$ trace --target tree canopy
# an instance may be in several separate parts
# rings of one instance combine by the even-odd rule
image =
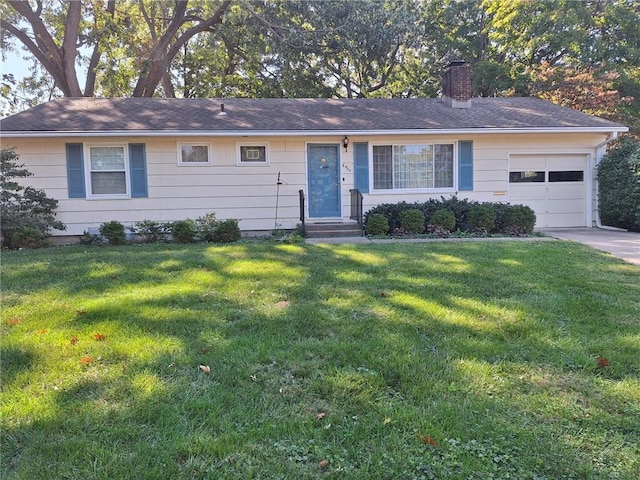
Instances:
[[[26,54],[31,67],[30,74],[22,80],[5,71],[0,89],[4,101],[3,114],[14,112],[56,96],[304,97],[409,97],[438,95],[442,71],[450,61],[462,59],[472,64],[476,96],[535,95],[630,125],[636,133],[640,132],[640,5],[636,0],[399,0],[83,0],[79,1],[7,0],[0,5],[2,52]]]

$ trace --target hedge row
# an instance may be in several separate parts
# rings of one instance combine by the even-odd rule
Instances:
[[[499,203],[481,203],[458,198],[454,196],[450,198],[431,199],[423,203],[412,203],[402,202],[394,204],[381,204],[369,210],[364,216],[365,230],[369,235],[396,235],[429,233],[439,235],[444,235],[457,230],[485,234],[528,235],[532,233],[536,220],[535,214],[531,208],[523,205],[514,205]]]
[[[237,219],[229,219],[221,221],[216,220],[214,212],[193,220],[188,219],[171,222],[161,222],[150,220],[138,222],[128,230],[137,236],[137,240],[146,243],[154,243],[162,241],[171,241],[178,243],[210,242],[219,243],[230,243],[240,240],[241,234]],[[80,240],[81,244],[100,244],[121,245],[127,243],[127,237],[124,225],[117,221],[102,223],[99,228],[100,235],[93,235],[85,231]]]

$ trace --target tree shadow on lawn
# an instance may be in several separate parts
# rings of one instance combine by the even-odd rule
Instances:
[[[441,461],[447,449],[446,439],[478,440],[526,457],[518,460],[526,471],[567,478],[612,473],[615,465],[633,466],[624,456],[631,454],[640,424],[628,418],[636,394],[615,388],[616,381],[628,379],[639,371],[633,345],[623,355],[628,360],[611,373],[590,365],[598,348],[608,345],[621,352],[616,338],[632,334],[633,325],[622,326],[595,340],[576,315],[586,304],[599,314],[612,311],[608,286],[594,280],[591,292],[565,278],[562,293],[550,282],[567,252],[542,249],[549,263],[543,266],[529,248],[510,248],[477,260],[477,246],[459,248],[347,247],[271,247],[164,252],[157,268],[140,271],[110,255],[100,260],[119,269],[112,288],[63,328],[110,328],[106,342],[92,344],[101,360],[78,370],[77,381],[54,394],[58,411],[48,419],[10,429],[10,438],[20,439],[7,450],[15,461],[10,470],[25,475],[57,457],[61,466],[47,471],[63,476],[74,470],[87,473],[93,460],[96,474],[106,476],[125,471],[150,478],[185,477],[215,474],[248,476],[256,464],[300,478],[318,477],[317,463],[326,455],[353,478],[367,478],[384,457],[389,472],[415,471],[422,462]],[[91,262],[73,270],[79,277],[67,294],[84,299],[98,292],[105,278],[97,279]],[[177,287],[133,302],[108,296],[117,291],[171,283]],[[459,456],[469,464],[457,473],[490,471],[497,465],[466,452]],[[433,452],[417,438],[427,433],[445,445]],[[142,354],[131,352],[117,332],[136,337]],[[565,316],[563,303],[575,301],[574,311]],[[42,445],[46,433],[54,438],[56,447]],[[207,375],[198,370],[198,364],[210,365],[213,373]],[[587,391],[595,386],[603,390],[596,398]],[[328,415],[327,422],[318,422],[318,411]],[[186,289],[177,288],[187,278],[193,280]],[[611,446],[594,451],[600,440]],[[522,277],[522,268],[539,270]],[[286,272],[293,278],[277,282]],[[598,268],[615,268],[605,261]]]

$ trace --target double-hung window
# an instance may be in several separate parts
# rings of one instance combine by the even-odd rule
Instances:
[[[88,164],[89,168],[89,191],[91,196],[124,196],[128,195],[127,165],[126,146],[89,146],[88,150],[89,156],[89,160]]]
[[[373,180],[374,190],[426,190],[451,189],[454,185],[454,151],[453,144],[409,144],[405,145],[376,145],[372,146]]]

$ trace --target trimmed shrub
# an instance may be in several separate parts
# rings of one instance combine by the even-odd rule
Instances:
[[[468,211],[466,221],[470,224],[472,229],[477,232],[489,233],[494,230],[496,222],[496,212],[493,206],[489,204],[475,204],[470,206]]]
[[[628,138],[622,138],[613,148],[609,150],[598,166],[599,207],[601,220],[604,224],[634,231],[640,231],[640,141]]]
[[[367,216],[367,218],[365,230],[368,235],[386,235],[389,231],[390,228],[388,219],[384,214],[380,213],[374,213]]]
[[[79,243],[82,245],[104,245],[106,242],[104,238],[100,235],[92,234],[85,230],[79,238]]]
[[[228,219],[223,221],[217,222],[216,226],[213,233],[213,241],[217,243],[232,243],[237,241],[241,239],[241,234],[238,223],[238,220],[234,219]]]
[[[453,211],[447,208],[441,208],[433,213],[433,215],[429,218],[428,222],[430,226],[441,227],[449,232],[453,230],[456,224],[456,220],[455,215]]]
[[[116,220],[107,222],[100,225],[99,230],[100,234],[107,239],[108,245],[123,245],[127,243],[124,225]]]
[[[141,240],[145,243],[154,243],[162,240],[167,233],[167,226],[165,223],[151,220],[145,220],[136,223],[133,229],[134,233],[140,236]]]
[[[369,224],[369,216],[375,214],[383,214],[387,220],[389,226],[388,231],[400,228],[400,213],[405,210],[412,208],[420,208],[420,204],[409,204],[405,202],[400,202],[396,204],[381,204],[371,209],[365,214],[364,219],[365,226]]]
[[[510,235],[518,236],[532,234],[536,221],[536,217],[534,211],[529,207],[522,205],[507,205],[502,218],[501,232]]]
[[[196,239],[200,241],[211,242],[215,242],[216,233],[216,229],[218,225],[215,215],[216,214],[212,212],[200,217],[196,218],[195,222],[196,228]]]
[[[195,221],[191,219],[186,219],[173,222],[170,225],[170,232],[172,237],[175,242],[180,243],[193,243],[195,240],[197,232]]]
[[[400,225],[403,230],[408,234],[422,234],[425,230],[425,217],[424,213],[420,210],[412,208],[405,210],[400,213]]]

